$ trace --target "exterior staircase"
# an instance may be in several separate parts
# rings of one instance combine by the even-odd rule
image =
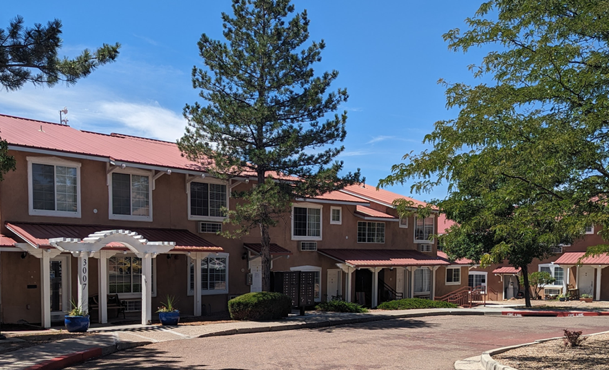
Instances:
[[[473,287],[465,286],[467,287],[462,287],[452,292],[442,296],[435,297],[435,301],[444,301],[455,304],[461,307],[471,308],[480,304],[486,305],[486,301],[488,293],[487,288],[483,286]]]

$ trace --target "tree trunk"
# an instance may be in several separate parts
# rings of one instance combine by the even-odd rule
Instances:
[[[528,267],[528,265],[521,266],[521,271],[523,275],[524,287],[525,307],[529,308],[533,306],[531,306],[530,287],[528,273]]]
[[[261,257],[262,279],[262,291],[268,292],[271,291],[271,268],[270,245],[270,238],[268,225],[262,223],[260,224],[261,238]]]

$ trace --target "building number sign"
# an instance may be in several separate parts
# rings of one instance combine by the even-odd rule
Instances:
[[[83,258],[82,261],[81,271],[82,271],[81,277],[81,281],[82,289],[83,291],[87,287],[88,269],[87,263],[88,259],[87,258]]]

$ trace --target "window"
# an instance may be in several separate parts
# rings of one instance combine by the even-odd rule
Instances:
[[[585,229],[585,234],[594,234],[594,226],[590,225],[592,226],[587,226]]]
[[[419,252],[430,252],[432,251],[432,247],[431,244],[420,244],[417,249],[418,249]]]
[[[414,271],[414,290],[415,294],[418,293],[429,293],[430,291],[431,271],[427,268],[419,268]]]
[[[289,271],[292,271],[315,272],[314,291],[314,300],[317,302],[321,302],[321,267],[313,266],[298,266],[296,267],[291,267]]]
[[[385,243],[385,224],[381,222],[358,222],[358,243]]]
[[[563,286],[564,282],[564,271],[562,267],[552,264],[540,264],[539,267],[539,271],[542,272],[548,272],[555,280],[555,282],[551,284],[548,285],[553,286]]]
[[[402,228],[408,228],[408,218],[400,218],[399,221],[399,227]]]
[[[108,259],[108,291],[111,295],[117,293],[126,298],[133,297],[137,297],[141,296],[142,288],[142,262],[141,258],[130,256],[113,256]],[[155,259],[152,259],[152,294],[156,295],[155,266]]]
[[[446,285],[460,285],[460,278],[461,268],[459,267],[449,267],[447,268],[446,269]]]
[[[227,216],[221,209],[227,207],[227,198],[228,196],[226,183],[215,183],[192,181],[189,185],[189,219],[201,219],[222,220]]]
[[[201,294],[228,294],[228,254],[220,253],[214,256],[209,256],[201,260]],[[189,274],[188,278],[189,290],[189,295],[192,295],[194,291],[194,264],[196,260],[189,258]]]
[[[304,242],[300,242],[301,251],[316,251],[317,249],[317,242],[306,242],[302,241]]]
[[[147,171],[132,170],[128,173],[118,172],[111,173],[110,196],[110,219],[152,221],[150,175]]]
[[[29,212],[29,215],[71,217],[81,217],[80,200],[80,170],[81,164],[77,162],[73,162],[53,157],[27,157],[28,163]]]
[[[307,206],[309,207],[293,206],[292,223],[292,239],[295,240],[310,239],[317,240],[321,240],[321,212],[322,208],[319,206]]]
[[[476,289],[480,289],[484,291],[485,291],[487,283],[487,272],[471,271],[470,272],[468,278],[468,286],[473,288]]]
[[[434,217],[424,217],[426,218],[419,217],[415,217],[415,241],[420,243],[425,242],[431,242],[431,239],[430,239],[434,232]]]
[[[339,225],[342,224],[342,208],[340,207],[331,207],[331,217],[330,224],[335,224]]]

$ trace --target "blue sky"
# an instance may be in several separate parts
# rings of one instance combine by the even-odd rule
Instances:
[[[388,175],[392,165],[400,162],[403,155],[412,151],[417,153],[426,148],[422,142],[425,134],[431,132],[436,121],[455,117],[458,112],[446,110],[445,89],[436,83],[441,77],[449,82],[476,83],[466,66],[479,63],[483,55],[481,50],[472,50],[466,54],[449,51],[441,35],[453,28],[466,29],[465,18],[473,16],[480,3],[476,1],[437,0],[433,1],[411,1],[395,0],[379,2],[360,0],[341,1],[293,0],[297,11],[308,10],[312,40],[325,39],[326,47],[315,71],[337,70],[341,73],[332,88],[346,87],[351,98],[340,109],[348,111],[346,150],[340,157],[348,171],[360,168],[368,184],[376,185],[379,179]],[[54,122],[58,122],[60,108],[67,107],[70,127],[107,133],[118,132],[173,141],[183,134],[185,123],[181,113],[184,105],[198,100],[198,92],[192,88],[190,75],[193,65],[203,66],[196,44],[203,32],[215,39],[222,39],[221,12],[231,12],[231,0],[168,1],[33,1],[3,2],[0,27],[6,28],[15,15],[21,15],[29,26],[58,18],[63,22],[63,47],[59,55],[75,56],[84,48],[94,49],[104,43],[121,42],[121,54],[115,63],[104,66],[73,86],[58,85],[52,88],[26,86],[18,92],[0,91],[0,113]],[[429,194],[410,194],[410,184],[388,188],[393,191],[423,200],[446,197],[446,188],[440,188]]]

